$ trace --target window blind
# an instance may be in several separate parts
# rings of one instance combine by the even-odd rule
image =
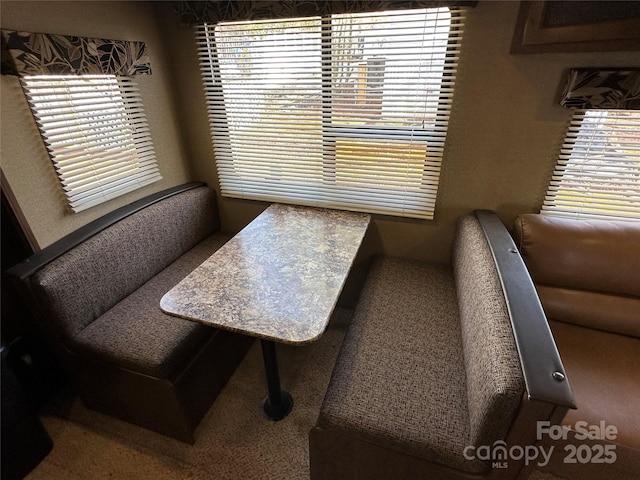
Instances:
[[[138,86],[132,78],[112,75],[96,76],[25,76],[22,80],[24,89],[70,206],[75,213],[161,179]]]
[[[579,110],[573,115],[542,209],[542,213],[573,218],[629,219],[637,221],[640,217],[640,111],[630,110]]]
[[[197,27],[196,34],[222,196],[329,207],[428,219],[433,218],[442,158],[453,92],[464,17],[461,9],[434,8],[430,9],[340,15],[273,21],[225,22]]]

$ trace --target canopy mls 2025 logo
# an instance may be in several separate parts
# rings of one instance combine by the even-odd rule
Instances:
[[[591,463],[610,464],[615,462],[617,458],[615,444],[594,443],[600,441],[613,441],[617,439],[618,429],[612,425],[608,425],[603,421],[596,425],[592,425],[585,421],[578,421],[573,427],[564,425],[552,425],[547,421],[537,421],[536,437],[537,441],[546,440],[556,441],[569,439],[577,441],[589,441],[578,445],[571,443],[564,445],[564,463]],[[524,460],[525,466],[535,462],[537,466],[543,467],[548,464],[556,448],[555,444],[515,445],[508,446],[503,440],[499,440],[490,445],[468,446],[463,450],[464,459],[490,461],[493,468],[507,468],[510,461],[517,461]]]

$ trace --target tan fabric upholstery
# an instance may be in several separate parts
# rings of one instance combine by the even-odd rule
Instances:
[[[475,216],[468,215],[460,219],[454,247],[453,263],[460,318],[467,385],[467,394],[470,422],[470,437],[472,445],[490,445],[497,440],[504,439],[523,394],[525,387],[520,363],[503,292],[495,265],[483,231]]]
[[[377,257],[372,265],[357,309],[339,355],[318,421],[319,425],[335,432],[470,471],[481,471],[487,468],[481,461],[470,462],[462,456],[463,448],[469,444],[469,425],[463,356],[454,282],[449,268],[391,258]]]
[[[525,389],[523,377],[503,294],[487,241],[476,217],[469,215],[460,220],[454,252],[454,268],[394,258],[377,257],[373,262],[355,314],[338,358],[317,425],[350,446],[352,458],[366,458],[372,445],[467,472],[480,473],[491,469],[487,462],[464,458],[464,449],[468,446],[492,445],[495,440],[503,440],[513,422]]]
[[[72,338],[88,325],[208,236],[218,229],[215,191],[202,187],[185,192],[149,206],[120,221],[85,241],[49,264],[33,275],[31,282],[34,291],[42,303],[50,312],[50,320],[65,340]]]
[[[48,318],[67,347],[73,351],[96,356],[116,365],[156,377],[167,378],[182,365],[211,335],[212,329],[198,324],[169,317],[160,310],[159,301],[165,293],[228,240],[228,236],[213,232],[218,229],[215,191],[201,186],[151,205],[127,217],[90,238],[35,273],[31,280],[34,291],[46,310]]]
[[[182,256],[161,272],[86,327],[73,338],[72,344],[78,351],[91,355],[96,355],[112,363],[150,375],[162,378],[171,378],[173,373],[183,368],[185,363],[189,361],[199,345],[208,340],[213,329],[203,325],[164,314],[160,309],[160,300],[163,295],[223,245],[230,237],[224,234],[215,233]]]
[[[87,407],[189,443],[194,443],[194,430],[252,343],[253,338],[165,315],[160,308],[160,299],[165,293],[228,240],[228,236],[220,233],[215,192],[201,183],[194,182],[163,190],[118,209],[92,222],[35,255],[13,274],[18,278],[26,278],[19,285],[52,344],[75,389]]]

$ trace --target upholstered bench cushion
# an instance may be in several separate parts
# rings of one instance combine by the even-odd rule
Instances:
[[[317,424],[339,433],[412,455],[476,472],[488,468],[483,462],[466,460],[462,454],[470,439],[465,370],[454,280],[449,267],[381,257],[374,260],[357,309],[343,344]]]
[[[46,310],[46,314],[63,341],[68,344],[70,339],[111,308],[204,239],[219,229],[214,190],[202,186],[171,197],[151,205],[119,221],[93,236],[36,272],[31,279],[32,288]]]
[[[86,354],[99,356],[114,364],[156,377],[169,378],[172,372],[179,370],[200,344],[208,339],[214,329],[190,321],[168,316],[161,311],[159,305],[161,297],[227,241],[230,237],[224,234],[215,233],[189,251],[133,293],[125,298],[86,327],[74,337],[72,347]]]
[[[460,218],[454,247],[453,268],[457,291],[467,385],[471,445],[492,445],[496,440],[504,439],[520,405],[525,389],[524,379],[505,299],[495,264],[485,234],[475,216],[469,215]]]

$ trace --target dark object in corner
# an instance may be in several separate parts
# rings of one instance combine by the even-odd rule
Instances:
[[[1,350],[1,387],[2,391],[1,412],[2,419],[1,436],[1,476],[3,480],[21,479],[34,469],[53,448],[53,443],[36,414],[27,401],[16,376],[8,364],[11,353],[8,347],[3,346]]]

